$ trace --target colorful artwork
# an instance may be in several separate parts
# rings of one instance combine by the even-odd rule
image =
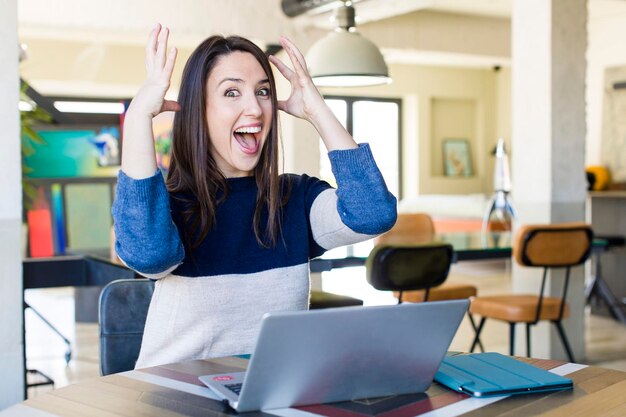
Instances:
[[[469,177],[473,175],[469,142],[467,139],[444,139],[443,143],[444,165],[444,171],[446,176]]]
[[[25,156],[24,161],[31,171],[26,175],[30,178],[74,178],[97,177],[115,177],[119,169],[120,159],[120,132],[118,127],[107,127],[98,129],[72,130],[43,130],[37,131],[46,143],[42,144],[33,144],[34,150],[33,155]]]

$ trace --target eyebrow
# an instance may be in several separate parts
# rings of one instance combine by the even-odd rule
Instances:
[[[226,78],[222,80],[218,83],[218,86],[224,83],[225,82],[231,81],[237,83],[242,83],[243,81],[242,79],[234,78]]]
[[[218,87],[225,82],[231,81],[232,82],[239,83],[243,83],[244,81],[243,79],[235,78],[225,78],[218,83]],[[268,78],[265,79],[261,80],[256,84],[258,85],[270,83]]]

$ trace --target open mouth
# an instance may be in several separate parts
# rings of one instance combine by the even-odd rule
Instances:
[[[258,152],[260,141],[261,126],[250,126],[246,127],[242,127],[235,130],[234,136],[242,151],[247,154],[255,154]]]

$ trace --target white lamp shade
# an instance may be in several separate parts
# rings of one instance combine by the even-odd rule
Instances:
[[[341,30],[332,32],[314,44],[307,52],[306,59],[312,79],[317,86],[326,87],[336,87],[365,86],[391,83],[388,73],[388,69],[383,57],[376,45],[356,32]]]

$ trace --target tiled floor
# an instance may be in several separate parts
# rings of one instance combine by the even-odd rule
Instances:
[[[44,325],[32,312],[27,310],[26,316],[28,368],[42,371],[54,379],[56,388],[79,381],[99,376],[98,361],[98,324],[73,323],[74,311],[73,290],[69,288],[33,290],[27,291],[26,300],[52,322],[72,342],[72,358],[68,366],[63,358],[66,350],[64,342]],[[587,314],[586,321],[587,358],[584,362],[626,371],[626,327],[608,318]],[[500,293],[510,290],[510,270],[506,262],[480,262],[454,265],[450,280],[471,282],[478,286],[479,294]],[[346,293],[363,299],[367,305],[382,304],[393,304],[395,300],[390,294],[377,291],[365,284],[363,268],[346,268],[324,277],[323,281],[325,290],[340,293]],[[508,353],[508,328],[506,324],[489,321],[484,330],[483,343],[489,351]],[[468,321],[464,320],[451,346],[451,350],[467,351],[473,334]],[[30,388],[29,397],[51,390],[50,386]]]

